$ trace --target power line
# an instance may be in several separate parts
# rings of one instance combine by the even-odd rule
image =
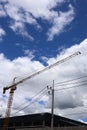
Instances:
[[[60,86],[68,85],[72,84],[76,84],[84,82],[86,82],[87,80],[85,80],[83,81],[77,82],[65,84],[61,84]],[[82,86],[84,84],[77,86],[73,86],[65,88],[61,88],[57,90],[54,91],[59,91],[65,89],[69,89],[70,88]],[[69,82],[72,81],[86,77],[87,77],[87,76],[82,76],[84,77],[80,77],[78,78],[69,80],[62,82],[61,83]],[[32,99],[42,92],[44,89],[47,89],[45,88],[42,89],[42,90],[37,93],[37,94],[30,98],[32,98]],[[25,105],[25,102],[23,103],[16,108],[14,109],[17,109],[21,107],[23,105]],[[59,84],[60,84],[60,83],[56,83]],[[57,87],[56,86],[56,88],[57,88]]]
[[[31,103],[36,97],[37,99],[37,96],[42,95],[40,94],[44,94],[42,93],[47,90],[44,90],[47,88],[43,88],[43,89],[38,92],[38,93],[31,97],[32,101],[31,99]],[[16,108],[14,109],[17,110],[15,109],[19,110],[17,109],[24,105],[29,103],[27,102],[25,102],[23,103]]]
[[[21,111],[25,109],[37,101],[39,100],[37,99],[40,99],[45,95],[46,91],[46,90],[42,92],[44,93],[42,93],[33,101],[27,105],[17,111],[18,112],[16,112],[12,114],[16,114]],[[41,95],[44,94],[43,96]]]
[[[62,84],[69,82],[70,82],[81,79],[86,78],[87,76],[82,76],[80,77],[68,80],[61,82],[55,83],[55,87],[57,84],[63,85]]]
[[[87,85],[87,84],[82,84],[78,85],[75,85],[70,87],[64,88],[62,88],[54,91],[60,91],[65,89],[69,89],[75,87],[81,87],[83,85]],[[21,109],[25,109],[28,105],[29,107],[29,104],[18,110],[18,108],[19,108],[24,105],[26,104],[24,103],[22,104],[18,107],[16,109],[19,111],[21,111]],[[44,87],[42,90],[37,93],[37,94],[32,97],[32,100],[34,98],[44,90],[46,89]],[[85,77],[80,77],[72,80],[75,80],[82,78],[87,77],[87,76],[83,76]],[[81,81],[80,84],[82,82],[86,82],[86,79],[85,81]],[[79,82],[75,82],[74,84],[78,83]],[[71,80],[67,80],[70,81],[71,81]],[[63,81],[62,83],[64,83]],[[70,84],[70,83],[69,82],[69,84]],[[34,104],[34,101],[33,102]],[[31,103],[32,103],[32,102],[31,101]]]
[[[35,101],[39,101],[37,100],[41,98],[45,95],[42,96],[41,94],[40,96],[29,104],[25,106],[16,112],[12,114],[16,115],[18,112],[19,112],[29,107],[33,104],[37,102]]]
[[[31,98],[32,100],[36,97],[46,89],[46,87],[45,87],[42,89],[33,96]],[[15,108],[15,110],[20,108],[22,106],[26,104],[26,102],[23,103],[19,105],[19,106]],[[28,102],[27,101],[27,103],[28,103]]]
[[[67,89],[69,89],[77,87],[81,87],[81,86],[85,87],[86,84],[87,86],[87,83],[85,84],[76,85],[69,87],[64,88],[66,87],[58,89],[54,90],[56,91],[61,91]]]
[[[60,84],[58,87],[58,88],[61,86],[65,86],[74,84],[78,84],[82,83],[87,82],[87,80],[83,80],[85,81],[79,81],[70,83],[64,84]],[[57,87],[56,87],[56,88],[57,88]]]
[[[23,103],[16,108],[15,109],[19,110],[16,113],[17,113],[22,110],[25,109],[30,106],[29,105],[30,105],[33,103],[38,99],[36,98],[36,100],[35,101],[31,101],[31,103],[23,107],[23,108],[20,108],[21,107],[26,104],[25,103]],[[83,77],[76,78],[71,80],[68,80],[63,82],[57,83],[56,84],[60,84],[61,83],[61,85],[67,85],[67,84],[64,84],[64,83],[71,82],[71,81],[75,81],[75,80],[82,79],[82,78],[86,78],[87,76],[83,76]],[[65,89],[69,89],[74,87],[78,87],[83,85],[87,85],[87,84],[82,84],[77,86],[75,85],[70,87],[67,87],[67,88],[62,88],[54,91],[60,91]],[[35,95],[33,96],[32,99],[33,100],[33,98],[34,98],[39,95],[38,94],[40,94],[42,91],[44,91],[46,88],[44,88]],[[75,82],[72,84],[81,83],[81,82],[86,82],[86,80],[85,81],[81,81],[81,82]],[[70,83],[68,85],[72,83]],[[63,83],[63,84],[62,83]],[[19,108],[20,108],[20,109]],[[14,114],[15,114],[15,113]]]

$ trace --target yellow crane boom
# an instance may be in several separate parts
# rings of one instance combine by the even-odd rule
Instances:
[[[11,107],[14,93],[15,89],[16,91],[16,86],[19,84],[23,83],[25,81],[34,77],[39,74],[41,74],[41,73],[46,71],[64,62],[82,53],[78,51],[73,54],[59,61],[58,61],[51,65],[33,74],[15,83],[15,77],[13,80],[13,84],[7,87],[4,87],[3,90],[3,94],[4,92],[5,94],[6,90],[10,89],[9,97],[8,101],[7,108],[5,116],[5,118],[3,126],[3,130],[7,130],[8,129],[9,119],[11,111]]]

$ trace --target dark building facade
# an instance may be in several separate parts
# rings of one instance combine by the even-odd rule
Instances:
[[[21,128],[19,129],[24,128],[42,128],[51,127],[51,114],[49,113],[39,113],[39,114],[23,115],[24,116],[11,117],[9,121],[9,127],[8,125],[9,129],[7,130],[16,130],[17,128]],[[54,127],[65,127],[70,126],[68,127],[73,126],[86,126],[86,124],[81,122],[70,119],[56,115],[54,115]],[[4,119],[0,119],[0,128],[2,128]]]

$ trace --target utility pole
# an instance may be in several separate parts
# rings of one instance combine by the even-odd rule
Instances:
[[[51,116],[51,129],[53,130],[54,124],[54,81],[53,79],[52,91],[52,103]]]
[[[47,85],[47,89],[49,89],[48,94],[52,95],[52,99],[51,112],[51,130],[53,130],[54,124],[54,81],[53,79],[53,83],[52,87],[48,86]]]

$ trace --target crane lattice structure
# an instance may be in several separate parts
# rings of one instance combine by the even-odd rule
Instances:
[[[62,63],[82,53],[78,51],[73,54],[59,61],[58,61],[51,65],[33,74],[15,83],[15,77],[13,80],[13,84],[7,87],[4,87],[3,89],[3,93],[7,92],[5,91],[9,89],[10,89],[8,103],[7,102],[7,107],[6,111],[5,116],[3,127],[3,130],[8,130],[9,118],[10,116],[12,103],[13,99],[14,91],[16,90],[17,86],[18,85],[24,82],[25,81],[30,79],[42,73],[43,72],[44,72]]]

